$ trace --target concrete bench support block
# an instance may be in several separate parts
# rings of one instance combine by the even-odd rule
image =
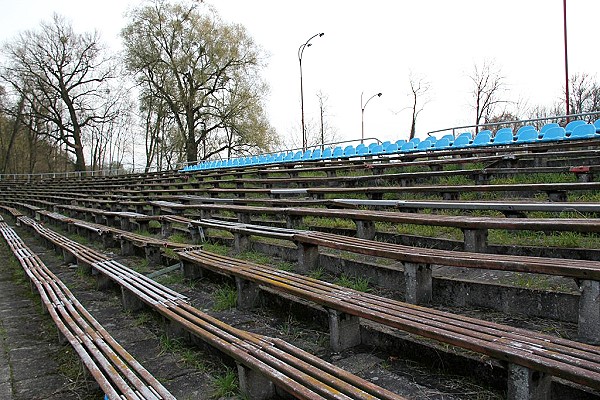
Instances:
[[[190,339],[190,335],[188,331],[184,329],[183,325],[175,321],[173,321],[167,318],[163,317],[162,322],[163,320],[163,328],[166,335],[169,339],[189,341]]]
[[[579,285],[581,293],[579,301],[578,332],[579,339],[582,341],[593,344],[600,344],[600,281],[582,280]]]
[[[238,213],[237,214],[237,218],[239,223],[246,224],[250,224],[252,223],[251,219],[250,214],[246,213],[240,213],[242,212]]]
[[[249,399],[256,400],[267,400],[275,397],[276,392],[274,384],[261,373],[251,369],[239,363],[237,365],[239,382],[241,391],[247,395]]]
[[[242,233],[236,232],[234,235],[234,246],[235,250],[237,253],[241,253],[250,250],[251,248],[250,236]]]
[[[140,310],[144,307],[144,303],[133,293],[127,289],[121,286],[122,302],[123,306],[126,311],[130,311],[134,312]]]
[[[370,240],[374,240],[376,232],[375,223],[372,221],[358,220],[354,220],[357,228],[357,237],[363,239]]]
[[[98,290],[107,290],[113,287],[118,286],[115,282],[106,275],[105,275],[101,273],[97,275],[97,286]]]
[[[115,246],[115,241],[113,237],[110,233],[102,233],[100,237],[102,241],[103,246],[106,248],[111,248]]]
[[[432,270],[430,265],[423,264],[409,263],[404,263],[405,290],[406,292],[406,302],[414,304],[427,304],[431,302],[432,296]]]
[[[484,253],[487,251],[488,237],[488,229],[463,229],[464,239],[464,250],[468,252],[473,252]]]
[[[162,265],[161,250],[159,247],[153,246],[147,246],[143,249],[145,249],[146,260],[148,261],[149,265]]]
[[[508,379],[508,387],[507,400],[542,400],[551,398],[551,376],[516,364],[509,364]]]
[[[237,277],[235,278],[237,293],[237,309],[249,309],[254,308],[258,304],[259,294],[259,286],[257,283]]]
[[[137,225],[139,231],[145,232],[149,232],[149,222],[150,221],[146,220],[141,221],[139,220],[134,223]]]
[[[127,231],[131,231],[132,229],[131,223],[129,219],[124,217],[123,217],[121,218],[120,219],[120,229]]]
[[[173,233],[173,229],[172,224],[168,221],[161,221],[161,236],[164,238],[166,238],[172,235]]]
[[[62,249],[63,258],[65,263],[72,264],[76,263],[76,259],[74,255],[72,253],[65,249]]]
[[[289,229],[299,229],[301,226],[303,219],[301,216],[291,215],[287,215],[285,216],[286,222],[286,227]]]
[[[358,345],[361,343],[360,328],[360,318],[356,316],[351,315],[332,309],[328,309],[330,337],[330,343],[331,347],[334,352],[339,352]]]
[[[134,255],[135,253],[135,248],[132,242],[129,241],[124,239],[120,239],[121,251],[121,255],[126,256]]]
[[[116,219],[113,215],[108,215],[104,218],[106,219],[106,225],[108,226],[115,227]]]
[[[193,263],[183,260],[181,262],[181,267],[184,278],[191,280],[195,280],[200,279],[203,277],[203,269],[199,266]]]
[[[297,243],[298,253],[298,268],[300,272],[309,272],[319,266],[319,253],[317,245],[301,243]]]

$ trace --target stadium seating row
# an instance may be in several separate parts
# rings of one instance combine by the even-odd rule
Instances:
[[[400,140],[394,142],[386,141],[382,143],[373,142],[368,145],[360,144],[356,146],[350,145],[344,147],[340,146],[302,150],[227,159],[223,160],[204,161],[196,165],[185,166],[180,172],[193,171],[292,162],[297,162],[372,156],[428,151],[472,148],[490,146],[503,146],[515,144],[526,144],[585,139],[600,138],[600,118],[593,125],[581,120],[573,120],[563,128],[556,123],[549,123],[543,126],[539,131],[531,125],[526,125],[518,129],[516,133],[510,128],[502,128],[494,133],[490,130],[480,131],[474,138],[471,132],[464,132],[455,137],[451,133],[438,139],[434,136],[430,136],[425,139],[414,138],[408,141]]]

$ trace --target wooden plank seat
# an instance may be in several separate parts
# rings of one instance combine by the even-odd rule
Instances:
[[[417,306],[350,289],[308,277],[200,250],[178,252],[184,266],[184,273],[191,278],[198,276],[193,266],[204,268],[307,300],[324,307],[355,317],[362,318],[404,331],[436,340],[505,361],[563,378],[595,388],[600,388],[600,347],[590,345],[521,329]],[[332,347],[338,351],[360,343],[360,334],[355,325],[353,333],[344,332],[341,339],[335,332],[336,323],[330,321]],[[251,307],[256,297],[256,289],[238,281],[238,303],[240,307]],[[347,325],[346,329],[352,331],[352,327]]]
[[[98,383],[101,389],[111,399],[123,398],[156,400],[161,399],[175,400],[174,396],[117,342],[83,306],[64,284],[49,270],[38,256],[30,250],[13,229],[4,222],[0,222],[0,232],[40,295],[43,304],[54,321],[61,335],[71,344],[85,366]]]
[[[251,215],[272,215],[283,217],[290,229],[295,228],[301,224],[304,217],[336,218],[352,220],[356,224],[357,230],[357,237],[367,239],[374,239],[376,234],[375,222],[451,227],[461,229],[464,234],[465,251],[487,252],[487,238],[489,229],[517,230],[528,230],[549,232],[558,231],[564,231],[590,233],[600,232],[600,219],[594,218],[529,218],[523,219],[484,217],[456,216],[433,214],[424,214],[352,209],[294,208],[295,207],[281,208],[237,205],[205,204],[191,206],[178,203],[152,201],[151,205],[162,208],[162,211],[177,210],[179,215],[182,211],[193,209],[201,211],[201,219],[209,219],[216,211],[236,212],[239,223],[251,224]],[[505,205],[506,209],[517,211],[524,209],[536,209],[533,205],[520,203],[513,206]],[[543,203],[553,210],[560,209],[551,203]],[[189,221],[184,217],[179,219],[180,223],[189,225]],[[600,211],[600,205],[590,204],[589,205]],[[565,204],[560,210],[569,209]],[[169,220],[163,216],[163,222]]]
[[[66,218],[68,222],[67,230],[73,227],[80,233],[84,230],[96,236],[100,236],[104,246],[111,247],[114,245],[114,241],[119,241],[122,255],[135,255],[135,248],[142,248],[148,261],[153,264],[161,264],[162,258],[162,254],[165,249],[178,249],[187,248],[191,246],[190,244],[178,243],[147,236],[112,227],[105,225],[72,218],[68,218],[59,213],[43,212],[38,211],[38,213],[50,219],[61,222]],[[80,208],[79,211],[83,213],[85,209]]]
[[[351,187],[355,185],[382,184],[388,185],[400,182],[404,186],[409,186],[420,180],[453,177],[459,176],[470,179],[479,184],[488,183],[491,177],[549,173],[574,173],[578,175],[586,174],[586,181],[590,181],[600,169],[600,165],[590,165],[577,169],[567,166],[533,167],[486,168],[427,171],[416,172],[370,173],[367,168],[364,175],[348,176],[331,176],[276,178],[249,178],[218,181],[209,181],[217,185],[224,182],[235,183],[237,188],[243,188],[261,185],[266,188],[283,187],[290,185],[298,185],[302,188],[332,186]],[[375,165],[370,168],[381,169]],[[302,189],[293,189],[299,191]]]
[[[362,207],[386,208],[390,207],[402,210],[437,209],[450,210],[489,210],[502,212],[509,216],[523,215],[527,212],[551,212],[555,213],[568,212],[572,211],[582,213],[600,213],[600,204],[593,202],[586,203],[582,202],[540,202],[534,201],[530,202],[508,201],[464,201],[450,200],[446,201],[424,200],[374,200],[352,199],[331,199],[332,204],[342,207],[351,207],[353,208]]]
[[[579,320],[578,324],[579,336],[583,339],[596,342],[600,339],[600,308],[596,300],[600,294],[600,262],[596,261],[508,255],[502,254],[489,254],[423,248],[387,243],[320,232],[306,232],[294,235],[294,241],[300,245],[298,258],[302,269],[307,271],[316,267],[319,259],[318,254],[319,247],[328,248],[360,254],[367,256],[386,258],[402,262],[404,269],[407,301],[414,303],[427,303],[431,298],[431,265],[485,269],[526,273],[536,273],[574,278],[579,287],[581,294],[579,302]]]
[[[578,182],[580,183],[522,184],[467,185],[411,186],[386,186],[347,188],[310,188],[306,189],[309,195],[319,198],[342,194],[365,195],[371,199],[378,200],[382,199],[384,194],[424,193],[431,194],[437,194],[441,196],[446,200],[458,200],[461,193],[513,192],[524,193],[528,192],[535,193],[543,192],[547,193],[551,201],[566,201],[566,192],[577,191],[591,191],[600,189],[600,182]],[[232,192],[236,189],[230,189]]]
[[[300,399],[330,399],[401,400],[401,397],[345,371],[310,354],[282,340],[243,331],[226,324],[206,314],[189,304],[185,297],[149,279],[138,274],[117,262],[109,259],[94,250],[87,248],[40,225],[30,218],[21,216],[22,223],[31,227],[42,236],[70,251],[76,251],[77,257],[82,257],[84,263],[92,262],[91,266],[102,274],[111,274],[111,279],[125,289],[129,297],[135,297],[137,301],[123,296],[124,307],[134,310],[145,304],[168,320],[234,359],[238,364],[238,372],[241,376],[242,388],[253,399],[265,399],[274,396],[276,386]]]
[[[191,224],[198,224],[215,229],[225,230],[234,233],[236,250],[240,252],[250,248],[249,237],[253,235],[288,240],[297,245],[297,258],[300,271],[307,272],[318,267],[319,261],[319,247],[327,248],[398,261],[403,264],[403,270],[398,270],[404,277],[406,301],[415,304],[428,304],[432,297],[432,265],[451,267],[471,268],[562,276],[574,279],[580,289],[578,328],[579,337],[583,340],[597,342],[600,337],[600,308],[596,300],[600,293],[600,262],[596,261],[478,253],[424,248],[387,243],[320,232],[273,229],[265,226],[236,223],[218,220],[192,220]],[[386,266],[387,270],[392,271],[395,267]]]

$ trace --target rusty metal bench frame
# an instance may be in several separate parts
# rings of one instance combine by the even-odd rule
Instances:
[[[175,400],[174,396],[118,343],[82,305],[63,283],[49,270],[38,256],[29,249],[15,231],[4,222],[0,222],[0,232],[41,297],[43,305],[56,324],[60,334],[71,344],[85,366],[104,392],[111,398],[121,398],[122,394],[128,398],[156,400],[161,399]]]
[[[328,309],[332,349],[339,351],[360,343],[359,318],[373,321],[380,324],[480,353],[504,361],[560,377],[598,389],[600,384],[600,347],[593,346],[512,327],[417,306],[342,287],[308,277],[200,250],[178,251],[187,278],[193,279],[201,276],[196,266],[222,274],[235,277],[238,291],[238,307],[252,307],[256,302],[259,287],[265,287],[309,301]]]
[[[198,310],[189,304],[183,296],[137,273],[97,252],[42,226],[29,217],[20,217],[21,223],[30,227],[41,236],[70,253],[77,261],[108,277],[123,288],[123,298],[124,306],[134,311],[146,304],[170,321],[172,330],[182,329],[197,337],[231,357],[238,362],[238,371],[252,398],[268,398],[275,390],[275,385],[301,399],[376,399],[401,400],[401,397],[381,388],[320,359],[282,340],[246,332],[230,326]],[[265,388],[269,392],[269,396],[264,396]]]

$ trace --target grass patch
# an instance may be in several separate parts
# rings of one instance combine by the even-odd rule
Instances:
[[[218,311],[223,311],[231,309],[236,307],[237,303],[237,291],[235,287],[227,285],[228,286],[220,287],[214,294],[214,303],[213,310]]]
[[[224,397],[232,397],[237,395],[239,391],[239,387],[237,375],[233,370],[227,369],[224,373],[213,378],[212,385],[212,390],[211,397],[216,399]]]
[[[360,277],[350,277],[344,274],[342,274],[334,283],[338,285],[362,292],[370,292],[370,281],[368,278]]]
[[[191,242],[190,241],[189,237],[181,233],[176,233],[169,236],[168,241],[170,242],[184,244],[188,244]]]
[[[213,253],[226,256],[229,255],[230,249],[228,246],[222,244],[214,243],[208,243],[208,242],[203,244],[203,250]]]
[[[272,258],[264,254],[252,251],[247,251],[239,254],[238,258],[244,260],[254,263],[264,265],[270,264],[272,260],[270,259]]]
[[[148,224],[149,229],[158,229],[162,226],[160,222],[156,220],[150,220]]]

